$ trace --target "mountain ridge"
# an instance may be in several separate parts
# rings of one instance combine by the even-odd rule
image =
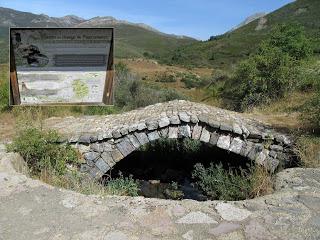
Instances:
[[[151,56],[155,58],[165,55],[177,48],[177,47],[189,44],[198,41],[192,37],[178,36],[161,32],[154,28],[145,24],[139,23],[133,23],[123,20],[118,20],[115,18],[110,16],[100,17],[95,17],[87,20],[74,15],[67,15],[59,18],[50,16],[43,14],[37,14],[19,11],[13,9],[0,7],[0,63],[4,63],[8,62],[8,27],[114,27],[115,31],[115,38],[116,42],[115,47],[115,57],[120,58],[142,58],[146,56]]]
[[[320,19],[319,15],[320,11],[320,0],[296,0],[272,12],[230,32],[228,32],[219,36],[213,36],[207,41],[196,42],[189,45],[180,47],[168,55],[164,59],[167,64],[183,65],[188,66],[205,66],[217,68],[223,68],[230,69],[240,61],[248,56],[255,51],[260,42],[267,38],[274,27],[279,24],[283,24],[298,23],[303,26],[307,35],[311,40],[313,44],[315,53],[320,53]]]
[[[151,26],[144,23],[136,23],[125,20],[121,20],[111,16],[97,16],[87,19],[72,14],[60,17],[51,17],[45,14],[37,14],[16,10],[10,8],[0,7],[0,26],[16,27],[20,26],[29,25],[33,23],[44,25],[46,27],[80,27],[84,26],[91,27],[102,25],[111,25],[126,24],[139,27],[165,35],[171,36],[179,38],[185,38],[194,39],[194,38],[182,35],[178,35],[161,32],[161,31]],[[34,18],[30,20],[22,22],[19,18],[16,21],[15,18],[19,14],[29,14],[34,16]],[[8,16],[8,11],[10,16]]]

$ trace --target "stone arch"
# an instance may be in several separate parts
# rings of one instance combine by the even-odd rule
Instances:
[[[247,122],[237,118],[230,120],[230,118],[220,119],[209,113],[204,113],[194,114],[186,111],[182,111],[169,115],[160,114],[159,117],[146,119],[130,124],[120,124],[116,127],[95,133],[86,133],[76,138],[75,137],[68,140],[77,147],[84,156],[85,162],[81,167],[81,172],[87,172],[93,178],[97,179],[110,170],[113,166],[131,153],[135,151],[141,146],[162,138],[176,139],[181,138],[191,138],[233,153],[238,154],[266,167],[268,170],[273,171],[277,168],[280,162],[290,161],[292,156],[291,151],[292,144],[287,136],[274,132],[273,130],[255,123]]]

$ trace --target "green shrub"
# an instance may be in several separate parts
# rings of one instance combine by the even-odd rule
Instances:
[[[223,168],[222,164],[216,165],[211,164],[210,167],[206,168],[201,164],[196,164],[192,173],[192,177],[196,179],[198,187],[208,196],[213,199],[224,200],[243,200],[247,198],[250,194],[251,188],[250,184],[250,180],[246,177],[246,173],[242,170],[237,174],[231,171],[227,171]]]
[[[301,119],[302,117],[302,121],[306,121],[315,129],[319,130],[320,128],[320,88],[318,91],[312,99],[306,103],[302,112]]]
[[[299,80],[297,84],[298,84],[298,89],[302,91],[308,91],[317,90],[317,87],[320,82],[320,61],[317,59],[311,58],[310,60],[304,61],[303,62],[299,68],[299,74],[297,78]]]
[[[283,52],[288,54],[289,56],[295,58],[293,59],[299,60],[304,59],[310,57],[313,51],[311,41],[306,36],[305,31],[303,26],[298,23],[293,23],[289,24],[280,24],[275,27],[272,32],[270,37],[264,42],[270,46],[278,48]]]
[[[130,176],[129,177],[125,177],[120,173],[118,178],[111,179],[106,182],[106,188],[108,193],[113,195],[130,196],[138,196],[138,193],[140,189],[139,187],[139,183]]]
[[[156,76],[156,80],[154,81],[158,82],[169,83],[177,82],[177,78],[174,74],[170,73],[166,73],[168,72],[164,73],[163,73]]]
[[[116,77],[115,90],[114,94],[115,96],[115,106],[121,109],[128,110],[134,109],[157,103],[162,102],[178,99],[186,99],[183,95],[178,93],[175,89],[169,89],[153,87],[147,85],[137,76],[133,74],[127,69],[123,66],[121,71],[116,73]]]
[[[9,85],[8,70],[7,65],[0,65],[0,113],[9,109]]]
[[[310,42],[305,36],[303,29],[297,25],[278,25],[272,32],[270,37],[260,44],[258,51],[248,59],[240,63],[235,72],[234,76],[225,84],[222,95],[228,100],[231,100],[233,107],[237,110],[246,110],[258,105],[267,103],[275,99],[281,98],[298,86],[298,71],[301,60],[309,57],[311,53],[311,46]]]
[[[39,175],[41,171],[45,169],[54,173],[58,175],[62,175],[66,172],[67,168],[67,164],[78,164],[78,159],[77,152],[72,148],[68,145],[63,145],[58,143],[60,140],[60,136],[54,131],[49,131],[47,132],[39,130],[35,128],[29,128],[20,132],[17,137],[15,137],[12,143],[8,145],[8,149],[19,153],[23,157],[31,171],[35,175]]]
[[[115,114],[121,112],[119,108],[115,106],[72,106],[71,108],[70,106],[70,111],[73,113],[79,114],[90,115],[104,115]]]
[[[213,200],[221,200],[234,201],[247,199],[259,196],[264,195],[272,191],[272,182],[271,175],[264,167],[258,166],[251,166],[248,171],[241,168],[236,170],[234,169],[225,170],[220,162],[217,166],[211,163],[209,167],[205,168],[202,164],[199,163],[194,166],[194,169],[192,173],[192,177],[196,180],[196,185],[209,197]]]
[[[209,79],[201,78],[198,76],[192,73],[187,73],[186,75],[185,73],[181,80],[184,84],[185,84],[186,88],[197,88],[205,86],[208,84],[209,84],[210,80]]]

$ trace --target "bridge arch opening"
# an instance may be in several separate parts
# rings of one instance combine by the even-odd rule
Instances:
[[[203,189],[206,187],[200,185],[210,181],[217,181],[216,184],[228,189],[228,182],[224,182],[223,176],[210,176],[210,174],[219,174],[218,172],[214,173],[210,172],[210,166],[220,166],[224,174],[227,174],[239,176],[243,173],[243,178],[249,177],[249,173],[253,166],[253,162],[247,158],[242,156],[206,143],[188,138],[174,139],[162,138],[142,146],[118,162],[106,176],[116,178],[120,175],[126,177],[130,176],[139,183],[140,188],[139,195],[152,198],[173,199],[191,199],[201,201],[219,199],[224,198],[218,194],[210,194]],[[196,166],[200,164],[203,168],[208,170],[208,176],[204,176],[201,180],[196,174]],[[234,199],[224,199],[226,200],[241,200],[244,198],[239,196]],[[240,188],[244,186],[239,186],[239,192],[243,191]],[[206,178],[211,177],[211,180]]]

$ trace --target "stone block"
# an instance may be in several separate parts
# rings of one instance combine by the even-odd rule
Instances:
[[[97,137],[98,141],[104,140],[103,139],[103,131],[99,130],[97,134]]]
[[[240,155],[244,157],[247,157],[252,148],[254,144],[252,142],[248,141],[247,141],[245,142],[244,143],[244,144],[240,152]]]
[[[191,133],[190,126],[188,125],[182,125],[184,126],[179,126],[178,129],[179,130],[178,133],[178,137],[181,138],[187,137],[189,138],[191,137]]]
[[[101,158],[99,158],[96,162],[95,164],[98,169],[104,174],[105,173],[109,170],[110,170],[110,166]]]
[[[103,133],[103,138],[105,139],[109,139],[113,137],[112,135],[112,131],[110,130],[106,131]]]
[[[128,138],[132,144],[136,149],[140,147],[140,143],[136,137],[132,134],[130,134],[126,136],[128,137]]]
[[[138,124],[133,124],[131,125],[130,125],[128,129],[130,131],[128,132],[133,132],[137,130],[138,128]]]
[[[230,146],[229,151],[234,152],[232,153],[240,154],[242,148],[244,144],[244,142],[239,138],[237,137],[233,139]]]
[[[160,138],[160,136],[158,132],[159,131],[154,131],[147,134],[147,135],[150,141],[154,141]]]
[[[258,153],[257,154],[255,160],[255,162],[261,165],[264,165],[266,159],[269,153],[269,151],[265,150],[263,150]]]
[[[196,124],[193,129],[192,134],[192,139],[199,140],[201,136],[202,130],[202,126],[201,126],[197,124]]]
[[[79,140],[80,136],[71,136],[68,141],[70,143],[77,143]]]
[[[94,138],[91,134],[83,134],[85,135],[81,135],[78,140],[79,143],[88,144],[92,142],[93,142]]]
[[[241,134],[243,133],[241,128],[239,124],[235,123],[233,123],[233,132],[239,135],[243,135]]]
[[[276,158],[277,156],[277,152],[273,150],[272,149],[269,153],[269,156],[273,158]]]
[[[85,164],[81,164],[80,168],[80,172],[83,173],[88,173],[90,171],[91,167],[89,165]]]
[[[123,138],[121,142],[117,143],[116,146],[120,152],[121,152],[124,157],[128,155],[134,151],[135,149],[135,147],[131,144],[130,140],[126,137],[124,138]]]
[[[168,128],[164,128],[160,130],[161,137],[163,138],[167,138],[168,136],[169,129]]]
[[[177,125],[181,123],[181,122],[178,116],[176,115],[174,115],[169,118],[170,119],[170,123],[173,125]]]
[[[168,138],[171,139],[177,139],[178,137],[178,127],[169,127]]]
[[[198,115],[198,118],[200,122],[208,124],[209,122],[209,116],[206,114],[202,114]]]
[[[94,152],[88,152],[84,154],[84,156],[85,160],[89,161],[93,161],[94,162],[100,155],[100,153]]]
[[[220,127],[220,122],[215,120],[216,119],[209,119],[209,123],[208,123],[210,127],[217,129],[221,128]]]
[[[178,114],[181,121],[187,123],[189,123],[191,118],[190,117],[186,112],[179,112],[179,114]]]
[[[123,126],[120,130],[120,132],[122,136],[127,135],[129,133],[129,129],[128,126]]]
[[[106,152],[110,152],[112,149],[112,145],[111,144],[107,142],[103,142],[102,144],[103,148],[103,151]]]
[[[112,159],[115,161],[113,162],[117,162],[123,159],[124,157],[121,152],[117,149],[114,149],[111,153]]]
[[[268,170],[272,172],[272,173],[275,172],[275,171],[279,165],[280,161],[279,163],[279,160],[276,159],[271,157],[267,157],[266,159],[266,163],[265,164]]]
[[[291,146],[291,142],[288,137],[287,137],[284,135],[276,135],[276,136],[275,138],[278,143],[282,143],[286,145]]]
[[[146,125],[148,130],[150,131],[155,130],[158,128],[158,121],[154,120],[148,120],[147,122],[146,120]]]
[[[220,125],[220,129],[223,131],[232,132],[233,130],[232,124],[230,123],[225,122],[221,122]]]
[[[250,134],[250,131],[243,125],[241,127],[243,134],[243,135],[246,139]]]
[[[140,131],[146,129],[147,127],[145,122],[140,122],[139,124],[138,122],[137,129]]]
[[[112,157],[110,152],[105,152],[101,154],[101,158],[108,164],[110,168],[114,166],[115,164],[115,162]]]
[[[217,147],[221,148],[222,149],[229,150],[231,142],[231,137],[227,135],[224,135],[220,136],[217,143]]]
[[[166,127],[170,125],[170,121],[168,117],[164,117],[160,119],[158,124],[160,128],[162,128]]]
[[[219,138],[219,134],[216,132],[212,132],[210,136],[210,138],[209,143],[214,146],[216,146],[217,143]]]
[[[144,145],[148,143],[149,141],[148,137],[147,137],[146,133],[142,132],[135,132],[134,135],[138,140],[142,146],[143,145]]]
[[[191,123],[196,124],[200,121],[199,120],[197,116],[192,114],[190,118]]]
[[[263,148],[264,147],[260,144],[254,144],[247,156],[250,160],[255,161],[259,153],[262,152]]]
[[[270,149],[274,151],[281,152],[283,151],[283,147],[279,145],[272,145],[271,144]]]
[[[97,153],[101,152],[99,153],[103,152],[103,148],[102,144],[95,143],[90,145],[90,150],[91,150],[95,152],[99,152]]]
[[[86,160],[86,164],[91,167],[93,167],[95,165],[94,161],[90,160]]]
[[[200,141],[207,143],[209,142],[210,138],[210,132],[204,127],[203,127],[200,138]]]
[[[118,138],[122,137],[121,133],[119,129],[116,129],[112,131],[112,134],[113,138]]]
[[[254,128],[251,128],[249,129],[250,133],[248,137],[251,138],[256,139],[260,139],[262,138],[262,134],[258,129]]]

